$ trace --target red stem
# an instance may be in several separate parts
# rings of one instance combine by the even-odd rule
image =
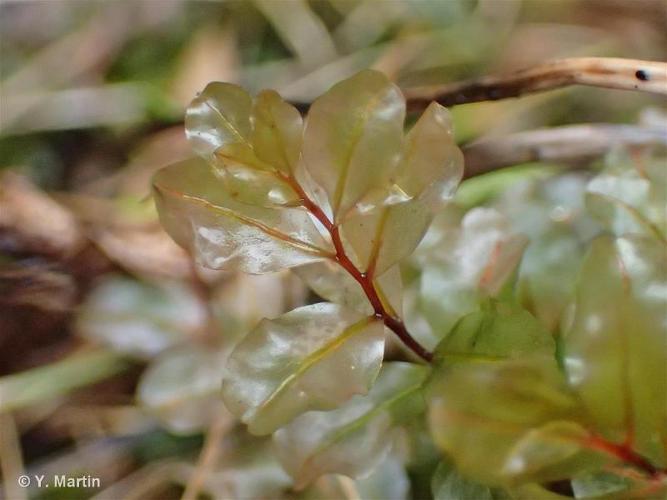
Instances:
[[[374,311],[375,317],[379,319],[401,339],[405,346],[429,364],[433,358],[433,353],[425,349],[408,331],[404,323],[401,319],[394,316],[386,309],[375,287],[372,276],[366,273],[361,272],[350,259],[346,253],[340,236],[339,227],[333,223],[320,207],[312,201],[293,177],[282,175],[283,179],[294,189],[301,199],[303,206],[323,225],[330,235],[336,252],[334,259],[360,284]]]
[[[590,448],[606,453],[618,459],[623,462],[632,466],[652,477],[658,477],[667,474],[667,471],[658,469],[650,461],[633,450],[626,444],[617,444],[610,442],[599,436],[595,435],[591,435],[586,441],[586,445]]]

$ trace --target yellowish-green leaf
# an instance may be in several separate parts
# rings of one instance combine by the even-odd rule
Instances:
[[[212,82],[194,99],[187,109],[185,120],[186,135],[190,141],[195,152],[209,159],[217,149],[230,144],[248,144],[251,129],[250,118],[252,100],[249,94],[242,88],[233,84],[218,82]]]
[[[436,358],[447,363],[480,360],[500,360],[504,358],[514,358],[537,354],[551,356],[555,355],[555,343],[551,335],[531,314],[514,304],[506,303],[490,300],[484,304],[483,310],[471,313],[462,318],[439,344],[435,351]]]
[[[409,407],[411,417],[423,410],[423,404],[419,391],[428,371],[425,367],[406,363],[385,364],[375,384],[367,396],[356,396],[339,409],[327,412],[308,412],[275,433],[274,437],[280,462],[294,479],[297,489],[304,486],[323,474],[330,473],[344,474],[355,478],[367,475],[382,461],[392,444],[391,433],[393,425],[393,407],[400,407],[403,413],[401,417],[406,418],[405,407]]]
[[[431,209],[438,209],[446,202],[451,199],[463,175],[463,155],[454,141],[452,129],[451,117],[447,109],[437,103],[433,102],[427,108],[406,137],[402,159],[398,169],[396,184],[409,196],[422,198]]]
[[[419,200],[412,200],[404,202],[377,208],[367,213],[359,214],[348,219],[341,227],[343,235],[359,268],[375,276],[380,276],[395,264],[411,254],[420,242],[427,230],[432,218],[430,212],[424,203]]]
[[[285,180],[277,176],[271,171],[257,169],[247,163],[242,163],[236,159],[223,156],[223,148],[216,152],[215,159],[212,163],[214,173],[222,187],[234,200],[255,206],[273,208],[299,206],[301,202],[300,198],[289,183]]]
[[[454,461],[458,470],[473,479],[492,485],[506,485],[525,480],[527,471],[517,460],[517,444],[526,439],[530,432],[554,421],[573,421],[580,417],[580,412],[576,399],[568,391],[553,357],[534,355],[528,358],[464,363],[442,368],[434,375],[430,389],[430,427],[436,442]],[[537,455],[532,456],[530,477],[539,477],[543,471],[546,479],[553,479],[552,471],[548,469],[553,463],[553,457],[563,455],[561,440],[553,443],[542,433],[532,439],[544,437],[540,442],[543,463],[537,461]]]
[[[317,294],[324,299],[359,311],[367,316],[373,314],[373,309],[360,284],[346,272],[343,268],[333,261],[327,260],[297,267],[292,270]],[[382,301],[389,311],[393,311],[394,316],[402,317],[402,284],[399,266],[395,266],[374,281],[375,287]]]
[[[157,173],[154,179],[155,200],[163,226],[174,240],[192,253],[200,264],[215,269],[239,269],[245,272],[260,274],[320,260],[333,252],[330,244],[324,240],[306,212],[295,208],[270,208],[254,206],[239,202],[228,192],[210,167],[202,161],[188,160],[163,169]]]
[[[267,91],[260,92],[255,101],[251,120],[253,128],[251,138],[255,153],[259,159],[271,165],[285,173],[291,173],[295,169],[300,157],[303,129],[303,120],[298,110],[286,102],[274,91]]]
[[[403,123],[405,112],[405,102],[400,90],[381,73],[370,70],[365,70],[352,77],[337,84],[314,102],[310,109],[304,133],[303,160],[306,168],[314,179],[325,191],[336,220],[340,219],[373,188],[386,185],[399,160],[403,136]]]
[[[667,411],[667,268],[665,264],[666,246],[649,236],[641,238],[619,238],[601,237],[595,240],[583,264],[576,299],[574,317],[565,337],[565,363],[570,384],[577,390],[581,399],[597,425],[607,438],[617,442],[629,441],[644,455],[664,466]]]
[[[229,410],[241,419],[253,434],[268,434],[283,426],[300,414],[310,410],[332,410],[357,394],[366,394],[376,377],[382,361],[384,345],[384,327],[380,321],[334,304],[320,303],[296,309],[274,320],[264,320],[237,345],[230,357],[223,385],[223,398]]]

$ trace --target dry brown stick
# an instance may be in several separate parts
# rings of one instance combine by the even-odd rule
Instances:
[[[608,88],[640,91],[663,95],[667,95],[667,63],[632,59],[583,57],[556,60],[505,75],[484,77],[457,83],[410,88],[404,90],[409,110],[415,112],[426,108],[430,102],[436,101],[445,106],[450,106],[475,102],[496,100],[520,96],[525,94],[549,90],[571,85],[584,85]]]
[[[508,135],[486,138],[475,141],[462,148],[465,159],[465,178],[474,177],[501,168],[533,161],[554,162],[570,164],[581,164],[601,156],[618,146],[633,147],[655,145],[667,145],[667,129],[658,125],[647,126],[637,125],[593,124],[582,124],[521,132]]]

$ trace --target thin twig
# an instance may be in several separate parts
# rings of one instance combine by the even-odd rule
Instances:
[[[484,101],[490,101],[515,97],[530,93],[545,91],[572,85],[583,85],[615,89],[634,90],[663,95],[667,95],[667,63],[631,59],[586,57],[555,60],[506,75],[484,77],[457,83],[410,88],[404,91],[410,112],[424,110],[434,100],[445,106],[449,106]]]
[[[205,442],[198,461],[196,468],[187,484],[181,500],[195,500],[198,496],[206,480],[206,478],[214,467],[221,453],[223,439],[231,424],[231,419],[227,418],[224,412],[220,411],[214,418],[208,431]]]
[[[465,177],[470,178],[501,168],[528,162],[552,162],[572,164],[581,164],[602,156],[617,146],[635,147],[654,145],[667,145],[667,128],[659,126],[600,124],[583,124],[528,131],[477,140],[463,147],[465,162]]]

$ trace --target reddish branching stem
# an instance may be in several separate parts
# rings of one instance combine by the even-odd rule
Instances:
[[[340,234],[338,226],[332,222],[326,214],[317,204],[313,202],[294,178],[289,176],[283,176],[284,181],[288,182],[301,199],[302,205],[320,222],[330,235],[335,251],[334,260],[360,284],[374,311],[374,315],[398,336],[405,346],[429,364],[433,358],[433,353],[424,348],[408,331],[403,321],[389,312],[379,295],[372,276],[359,270],[346,253]]]
[[[662,470],[657,468],[647,459],[636,452],[627,443],[619,444],[613,443],[597,435],[591,435],[586,441],[587,447],[607,454],[614,457],[620,461],[633,467],[643,472],[653,478],[658,478],[667,474],[667,470]]]

